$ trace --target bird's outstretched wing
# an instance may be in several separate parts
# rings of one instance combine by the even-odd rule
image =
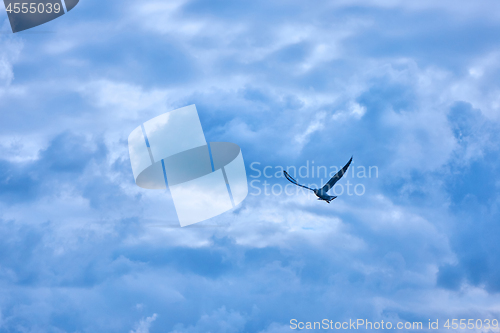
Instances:
[[[351,157],[347,164],[339,171],[323,186],[321,190],[324,192],[328,192],[343,176],[347,170],[350,165],[352,161],[353,157]]]
[[[283,172],[287,180],[288,180],[292,183],[298,186],[314,191],[314,189],[308,187],[300,184],[293,178],[284,170],[283,171]]]

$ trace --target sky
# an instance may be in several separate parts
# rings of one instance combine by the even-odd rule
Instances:
[[[439,321],[441,332],[446,319],[500,320],[500,156],[499,152],[500,120],[500,4],[496,1],[413,1],[394,0],[282,1],[173,0],[111,1],[82,0],[70,13],[38,27],[12,35],[6,12],[0,12],[0,332],[106,333],[291,332],[290,319],[309,323],[326,319],[338,322],[360,319],[397,323]],[[195,103],[207,141],[234,142],[241,147],[250,186],[248,198],[236,209],[190,227],[180,228],[169,191],[142,189],[134,184],[127,146],[128,134],[142,123],[161,114]],[[303,193],[278,193],[287,183],[280,175],[280,167],[342,166],[354,155],[351,171],[338,183],[359,185],[357,194],[346,191],[329,205]],[[303,183],[322,183],[317,175],[296,176]]]

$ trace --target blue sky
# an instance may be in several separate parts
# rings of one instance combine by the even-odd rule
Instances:
[[[499,167],[500,99],[500,4],[494,0],[477,2],[372,0],[306,2],[302,1],[102,1],[83,0],[70,13],[45,25],[13,35],[4,11],[0,18],[0,332],[116,332],[149,333],[248,332],[271,333],[290,332],[289,319],[304,321],[364,319],[395,322],[457,319],[500,319]],[[192,227],[180,228],[168,193],[145,190],[135,186],[127,150],[127,136],[139,124],[165,112],[195,103],[208,141],[231,141],[241,146],[250,180],[286,185],[283,178],[253,178],[252,162],[265,166],[301,166],[314,160],[316,165],[341,166],[354,154],[353,168],[377,166],[378,177],[342,180],[364,184],[365,195],[341,196],[329,205],[304,195],[280,196],[250,195],[238,209]]]

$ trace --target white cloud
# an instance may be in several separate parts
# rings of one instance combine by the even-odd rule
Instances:
[[[290,325],[285,325],[277,323],[272,323],[266,329],[259,332],[260,333],[289,333],[290,331]]]
[[[241,332],[247,320],[246,320],[245,316],[236,311],[226,310],[226,307],[221,307],[209,315],[206,314],[201,316],[201,317],[195,325],[191,325],[185,326],[181,324],[176,325],[174,330],[169,333],[234,333]]]
[[[150,317],[140,320],[141,321],[137,324],[135,329],[130,331],[130,333],[149,333],[149,330],[152,324],[156,319],[157,318],[157,314],[155,313]]]
[[[157,89],[150,91],[145,91],[142,87],[130,84],[105,80],[100,80],[87,83],[79,89],[83,96],[87,97],[93,105],[108,112],[112,110],[118,115],[135,119],[145,110],[151,110],[159,114],[166,112],[168,107],[167,103],[169,95],[169,91]]]
[[[306,144],[309,139],[310,136],[316,132],[322,130],[324,127],[324,121],[326,116],[326,112],[319,112],[319,113],[315,115],[314,120],[311,121],[308,126],[303,133],[302,133],[295,135],[295,140],[299,147],[299,151]]]
[[[23,48],[23,42],[14,39],[6,38],[0,34],[0,99],[5,92],[7,87],[9,87],[14,78],[13,64],[17,61]]]

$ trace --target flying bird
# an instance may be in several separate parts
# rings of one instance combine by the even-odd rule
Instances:
[[[326,193],[343,177],[343,176],[352,162],[353,157],[351,157],[347,164],[330,179],[322,188],[318,189],[314,189],[300,184],[293,178],[284,170],[282,170],[287,180],[296,185],[313,191],[318,198],[318,200],[323,200],[329,203],[338,196],[331,196]]]

